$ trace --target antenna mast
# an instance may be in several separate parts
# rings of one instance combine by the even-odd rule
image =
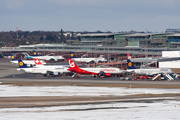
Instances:
[[[16,27],[16,34],[18,38],[18,27]]]

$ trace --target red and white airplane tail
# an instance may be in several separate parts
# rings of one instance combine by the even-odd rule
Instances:
[[[41,61],[37,58],[34,58],[35,64],[38,65],[43,65]]]
[[[70,69],[78,69],[79,68],[74,62],[71,58],[68,59],[69,63]]]
[[[127,55],[127,59],[132,59],[132,58],[128,52]]]

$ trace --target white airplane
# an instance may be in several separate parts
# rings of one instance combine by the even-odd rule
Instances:
[[[70,68],[68,70],[75,73],[72,77],[78,76],[76,75],[79,74],[86,74],[93,75],[95,78],[95,76],[99,76],[100,78],[100,76],[109,77],[113,75],[120,75],[125,71],[118,69],[120,68],[79,68],[70,57],[69,60],[68,58]]]
[[[35,66],[35,61],[33,60],[23,60],[24,64],[25,64],[29,67],[31,67]],[[18,64],[18,60],[15,58],[13,54],[11,54],[11,61],[9,61],[13,64]],[[40,60],[41,64],[46,64],[46,62],[42,61],[41,62]]]
[[[19,66],[20,68],[16,70],[20,71],[24,71],[28,73],[38,73],[44,75],[44,77],[54,76],[66,74],[70,73],[71,72],[67,70],[68,68],[69,67],[59,66],[43,66],[35,68],[28,68],[21,59],[18,59]]]
[[[36,51],[33,51],[33,55],[35,56],[31,56],[26,53],[25,54],[26,57],[31,58],[38,58],[38,59],[47,61],[52,62],[57,62],[59,60],[64,60],[64,57],[60,56],[48,55],[43,56],[39,56]]]
[[[42,64],[42,63],[38,58],[34,58],[34,61],[36,66],[34,66],[34,68],[41,67],[50,68],[57,67],[61,67],[59,66],[64,67],[69,67],[69,65],[46,65]]]
[[[170,69],[166,68],[162,68],[150,69],[136,69],[130,59],[127,59],[127,62],[128,70],[125,71],[130,72],[141,75],[146,75],[151,76],[161,74],[165,75],[169,74],[173,74],[174,72]]]
[[[85,58],[86,54],[84,55],[80,58],[76,58],[76,57],[71,51],[70,54],[70,58],[75,61],[78,62],[92,63],[104,62],[108,61],[102,56],[104,55],[100,55],[100,57],[96,58],[88,58],[86,56]]]

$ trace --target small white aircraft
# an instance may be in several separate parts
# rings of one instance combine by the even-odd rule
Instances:
[[[42,63],[38,58],[34,58],[34,61],[36,66],[33,66],[37,68],[38,66],[38,68],[41,67],[49,68],[60,67],[69,67],[69,65],[46,65],[42,64]]]
[[[35,61],[33,60],[23,60],[24,64],[25,64],[29,67],[31,67],[35,66]],[[9,61],[13,64],[18,64],[18,60],[15,58],[13,54],[11,54],[11,61]],[[41,64],[46,64],[46,62],[42,61],[41,62],[40,60]]]
[[[119,69],[120,68],[79,68],[70,57],[69,60],[68,58],[70,68],[68,70],[75,73],[72,77],[78,76],[76,75],[79,74],[84,74],[93,75],[94,77],[98,76],[101,77],[99,76],[109,77],[114,75],[118,76],[116,75],[120,75],[123,74],[124,71]]]
[[[70,53],[70,58],[75,61],[78,62],[92,63],[104,62],[108,61],[102,56],[104,55],[100,55],[100,57],[96,58],[90,58],[84,57],[88,54],[83,55],[81,58],[76,58],[76,57],[71,51]]]
[[[140,75],[154,76],[155,74],[155,77],[151,80],[155,80],[157,77],[161,76],[161,73],[164,77],[165,76],[171,80],[173,80],[173,78],[168,74],[174,74],[174,73],[171,69],[167,68],[163,68],[149,69],[136,69],[130,59],[127,59],[127,62],[128,70],[125,71]]]
[[[36,51],[33,51],[33,55],[35,56],[31,56],[26,53],[24,53],[27,58],[34,58],[32,59],[37,58],[38,58],[38,59],[47,61],[52,62],[57,62],[59,60],[64,60],[64,57],[60,56],[48,55],[43,56],[39,56]]]
[[[21,59],[18,59],[19,66],[20,68],[16,70],[20,71],[24,71],[28,73],[38,73],[44,75],[45,77],[56,76],[70,73],[71,72],[67,70],[68,68],[69,67],[59,66],[43,66],[43,64],[40,68],[40,66],[35,68],[28,68]]]

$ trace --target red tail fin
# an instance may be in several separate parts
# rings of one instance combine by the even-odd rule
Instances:
[[[39,59],[38,58],[34,58],[35,64],[38,65],[43,65]]]
[[[78,67],[70,57],[68,60],[69,61],[69,65],[71,69],[77,69]]]
[[[128,52],[127,55],[127,59],[132,59],[132,58]]]

